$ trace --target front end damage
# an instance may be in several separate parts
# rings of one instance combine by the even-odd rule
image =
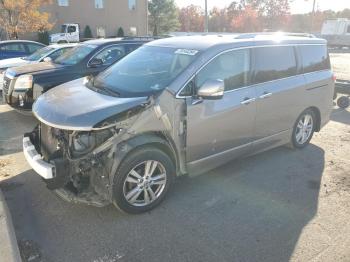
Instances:
[[[42,122],[30,133],[25,134],[23,140],[23,148],[26,159],[37,173],[42,176],[49,189],[54,190],[61,197],[69,202],[83,203],[100,207],[107,205],[112,202],[113,192],[113,180],[119,165],[124,157],[135,147],[155,141],[159,138],[158,142],[169,148],[177,165],[179,173],[185,173],[184,158],[184,152],[180,152],[176,148],[185,148],[185,133],[184,108],[183,101],[170,99],[171,93],[163,92],[160,99],[155,100],[151,97],[148,102],[111,117],[97,124],[88,131],[70,130],[59,129]],[[183,119],[178,117],[183,115]],[[179,128],[174,129],[174,125]]]

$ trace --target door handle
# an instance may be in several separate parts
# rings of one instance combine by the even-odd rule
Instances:
[[[265,92],[258,98],[262,99],[267,98],[272,96],[272,93]]]
[[[253,98],[249,98],[248,97],[244,98],[244,99],[241,103],[242,105],[246,105],[250,104],[250,103],[255,101],[257,99]]]

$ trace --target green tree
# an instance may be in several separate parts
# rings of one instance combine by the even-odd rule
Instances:
[[[38,34],[38,41],[46,45],[49,45],[49,35],[48,31],[39,31]]]
[[[84,38],[93,38],[91,29],[88,24],[87,26],[86,24],[84,31],[83,36],[84,34]]]
[[[157,35],[167,33],[175,30],[179,28],[178,11],[174,2],[174,0],[150,0],[148,5],[149,11],[149,25],[152,31],[153,31],[153,35]]]
[[[117,31],[117,37],[124,37],[125,33],[124,35],[124,31],[122,27],[119,27]]]

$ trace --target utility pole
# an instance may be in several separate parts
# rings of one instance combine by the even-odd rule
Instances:
[[[208,32],[208,11],[207,4],[207,0],[205,0],[205,19],[204,32]]]
[[[311,24],[311,28],[310,33],[312,33],[314,26],[315,11],[316,4],[316,0],[313,0],[313,7],[312,11]]]

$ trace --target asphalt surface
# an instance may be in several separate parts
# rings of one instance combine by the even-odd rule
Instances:
[[[196,177],[184,177],[177,180],[172,191],[162,204],[151,212],[139,215],[129,215],[121,213],[112,206],[102,208],[66,203],[46,188],[44,183],[28,166],[21,151],[21,137],[23,133],[32,129],[36,124],[34,118],[21,115],[0,103],[0,186],[4,193],[12,216],[19,245],[24,261],[78,261],[112,262],[117,261],[276,261],[350,261],[350,165],[350,111],[334,109],[332,120],[320,133],[316,134],[308,147],[302,150],[293,150],[283,147],[268,151],[242,160],[238,160],[220,168]]]

